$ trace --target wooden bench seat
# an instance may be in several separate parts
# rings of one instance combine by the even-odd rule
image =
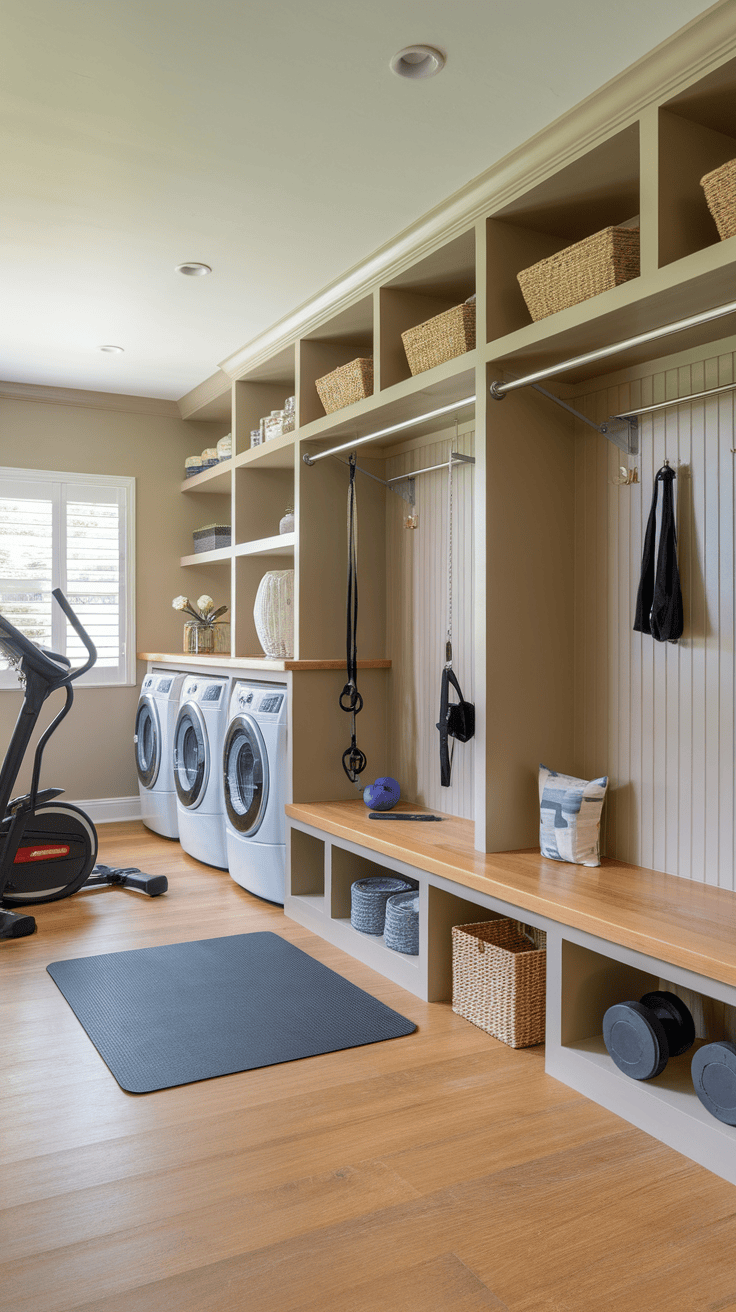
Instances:
[[[736,896],[729,891],[605,858],[600,868],[590,868],[544,859],[536,849],[483,855],[473,848],[473,822],[448,816],[440,824],[370,821],[363,801],[288,805],[285,810],[291,819],[394,859],[441,876],[461,886],[496,897],[519,908],[727,984],[736,985]],[[420,807],[401,806],[397,809],[420,811]]]

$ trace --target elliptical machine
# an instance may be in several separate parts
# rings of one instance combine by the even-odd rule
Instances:
[[[87,661],[74,671],[68,658],[33,643],[0,614],[0,651],[17,667],[24,685],[24,699],[0,773],[0,938],[22,937],[33,933],[36,926],[33,916],[6,910],[5,906],[37,904],[62,899],[86,887],[113,884],[135,888],[153,897],[165,892],[169,884],[165,876],[149,876],[134,868],[115,869],[95,865],[97,853],[97,833],[91,820],[79,807],[55,800],[65,791],[56,787],[38,791],[42,758],[48,740],[72,707],[73,697],[72,683],[91,668],[97,660],[97,650],[60,589],[55,589],[52,594],[89,653]],[[36,748],[30,792],[11,801],[10,796],[45,699],[62,687],[66,693],[65,705],[40,738]]]

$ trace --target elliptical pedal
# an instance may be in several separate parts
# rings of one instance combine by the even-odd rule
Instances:
[[[33,916],[24,914],[0,910],[0,939],[7,939],[18,938],[32,935],[36,929],[36,922]]]

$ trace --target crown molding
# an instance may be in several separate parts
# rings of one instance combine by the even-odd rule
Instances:
[[[231,378],[219,368],[217,372],[196,386],[178,400],[178,413],[182,419],[188,419],[194,417],[206,419],[208,415],[201,413],[209,408],[216,410],[223,397],[227,396],[227,405],[228,413],[230,406]]]
[[[241,378],[296,339],[317,329],[327,316],[334,317],[378,285],[390,280],[550,176],[636,120],[645,108],[667,100],[724,62],[729,55],[736,55],[736,0],[722,0],[693,21],[448,198],[321,291],[221,362],[219,369],[233,379]]]
[[[177,401],[135,395],[119,394],[14,382],[0,382],[0,399],[11,400],[123,412],[148,414],[164,418],[181,418]]]

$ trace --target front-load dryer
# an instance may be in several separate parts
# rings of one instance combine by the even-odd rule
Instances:
[[[180,843],[185,852],[206,864],[227,869],[227,858],[225,841],[224,806],[221,761],[228,714],[228,679],[196,674],[186,676],[183,681],[173,744],[173,761]]]
[[[287,689],[284,685],[238,682],[234,684],[230,701],[230,712],[223,753],[226,845],[229,871],[233,879],[249,892],[280,905],[284,903],[286,849],[286,825],[284,807],[287,800]]]
[[[136,765],[138,776],[142,821],[148,828],[168,838],[178,838],[177,802],[173,768],[173,738],[179,706],[181,686],[185,676],[169,671],[154,670],[144,677],[136,715],[134,739]]]

